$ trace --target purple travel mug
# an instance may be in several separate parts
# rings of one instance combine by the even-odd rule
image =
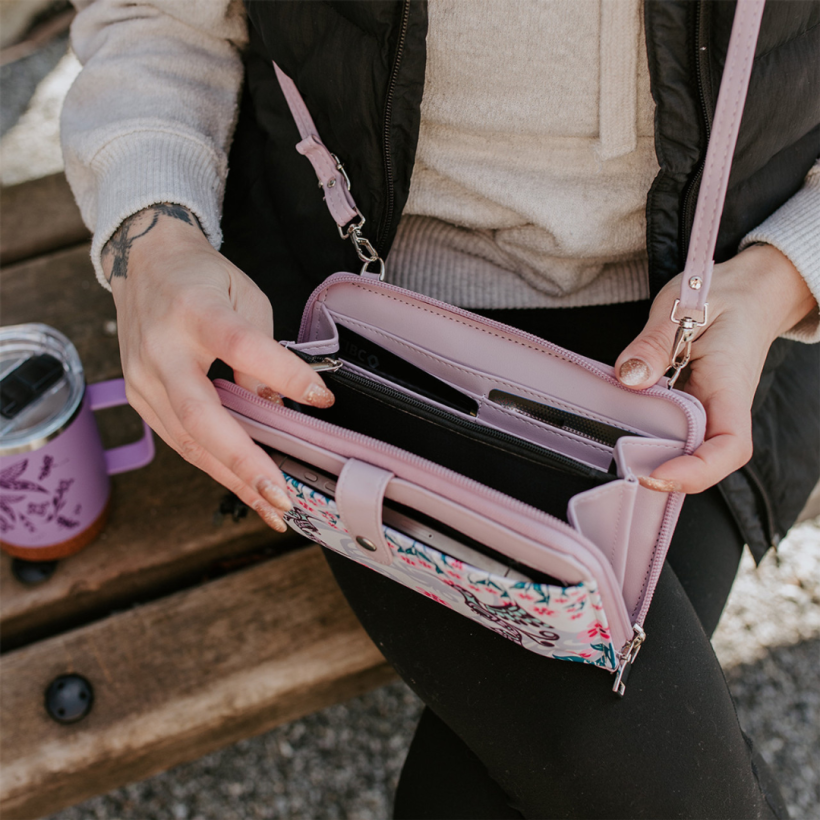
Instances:
[[[127,404],[122,378],[86,386],[82,366],[74,345],[61,333],[46,325],[34,323],[0,328],[0,547],[11,555],[31,561],[45,561],[63,558],[79,551],[101,533],[107,519],[110,499],[110,475],[142,467],[154,458],[154,444],[150,428],[146,424],[140,441],[104,451],[92,411]]]

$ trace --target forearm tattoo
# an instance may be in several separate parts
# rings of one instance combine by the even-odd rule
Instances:
[[[111,264],[111,269],[108,278],[109,284],[114,277],[127,278],[129,254],[134,242],[148,233],[155,227],[161,216],[165,216],[180,220],[192,226],[202,228],[198,220],[185,206],[169,203],[160,203],[151,206],[125,219],[104,247],[101,254],[104,265]]]

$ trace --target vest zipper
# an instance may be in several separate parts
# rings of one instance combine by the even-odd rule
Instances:
[[[713,101],[711,97],[711,86],[708,80],[708,67],[709,57],[706,33],[707,26],[705,0],[699,0],[696,7],[695,28],[695,62],[699,104],[705,133],[707,147],[711,132]],[[696,171],[687,185],[683,201],[681,220],[681,244],[682,264],[687,254],[698,196],[704,168],[706,152],[705,148]],[[707,83],[709,83],[708,96],[707,101]]]
[[[384,165],[387,190],[387,204],[384,217],[376,237],[376,244],[379,249],[379,255],[384,257],[386,252],[384,245],[392,223],[395,204],[395,197],[390,138],[390,132],[392,121],[392,104],[408,28],[410,9],[410,0],[403,0],[402,9],[402,18],[398,44],[389,82],[385,106],[383,126]]]

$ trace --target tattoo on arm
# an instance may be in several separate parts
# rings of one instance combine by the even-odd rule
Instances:
[[[102,257],[105,262],[111,261],[111,271],[108,277],[109,284],[114,277],[127,277],[129,255],[131,247],[136,240],[150,232],[156,225],[161,216],[167,216],[184,222],[201,230],[201,226],[196,216],[183,206],[170,203],[160,203],[151,206],[125,219],[103,248]]]

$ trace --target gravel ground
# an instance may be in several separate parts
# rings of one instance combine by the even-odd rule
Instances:
[[[422,705],[402,683],[396,683],[172,770],[53,815],[51,820],[244,820],[252,818],[275,818],[283,820],[383,820],[390,816],[390,806],[401,763]],[[796,527],[780,547],[778,554],[770,553],[756,572],[750,556],[746,554],[714,642],[736,702],[741,723],[777,776],[794,820],[820,820],[820,694],[816,677],[820,658],[820,522],[819,518]]]
[[[53,815],[51,820],[239,820],[274,817],[280,820],[383,820],[389,816],[392,792],[422,704],[403,684],[397,683],[214,753],[203,758]],[[798,526],[775,554],[770,554],[756,573],[747,554],[714,643],[736,701],[741,722],[776,773],[795,819],[820,820],[820,688],[817,683],[820,637],[820,518]],[[61,169],[56,124],[62,99],[78,68],[75,58],[65,54],[64,38],[28,58],[0,68],[0,181],[7,185]]]
[[[28,107],[38,85],[55,67],[59,61],[66,53],[68,37],[65,35],[54,40],[39,50],[20,60],[0,66],[0,136],[4,135],[17,122]]]

